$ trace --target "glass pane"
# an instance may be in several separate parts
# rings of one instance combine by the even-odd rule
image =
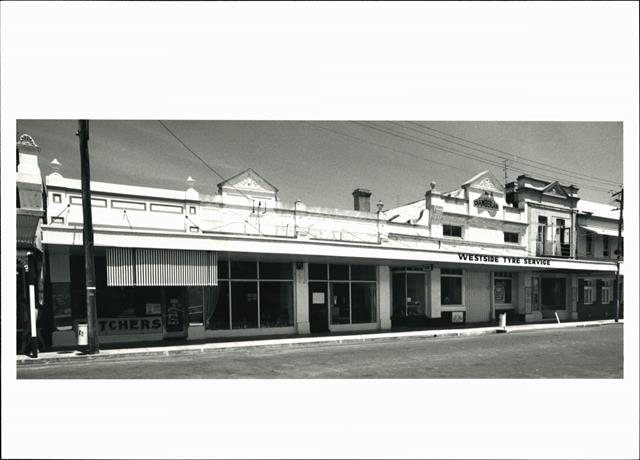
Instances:
[[[235,261],[231,261],[231,275],[232,279],[257,279],[257,266],[256,262]]]
[[[260,282],[260,319],[261,327],[281,327],[293,325],[293,282]]]
[[[441,305],[460,305],[462,302],[462,277],[441,277]]]
[[[292,264],[290,263],[282,263],[260,262],[260,279],[282,279],[291,280],[293,279]]]
[[[258,311],[257,288],[257,282],[231,282],[232,288],[232,329],[258,328]]]
[[[351,280],[376,281],[376,266],[355,265],[351,265]]]
[[[330,306],[331,324],[350,324],[349,305],[349,283],[331,283],[330,288]]]
[[[494,297],[495,303],[500,304],[508,304],[512,303],[511,293],[512,287],[512,281],[509,279],[496,279],[494,285]]]
[[[532,281],[532,310],[535,311],[539,311],[540,309],[540,297],[539,292],[540,288],[539,283],[539,278],[533,276]]]
[[[349,280],[349,265],[339,265],[331,264],[329,267],[330,280]]]
[[[424,275],[422,274],[409,273],[407,276],[407,316],[425,316],[425,284]]]
[[[402,317],[406,315],[406,292],[405,279],[406,275],[403,273],[394,273],[392,276],[392,288],[393,310],[393,317]]]
[[[205,287],[205,325],[206,329],[230,329],[229,306],[229,282],[220,282],[218,286]]]
[[[309,280],[327,280],[327,264],[309,264]]]
[[[223,279],[228,279],[229,275],[228,264],[228,260],[219,259],[218,262],[218,278]]]
[[[203,294],[203,288],[200,286],[191,286],[187,288],[188,310],[189,324],[203,324],[203,313],[204,309]]]
[[[352,283],[351,288],[352,314],[352,323],[370,323],[376,321],[376,283]]]

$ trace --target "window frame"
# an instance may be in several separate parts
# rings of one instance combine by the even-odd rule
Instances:
[[[261,261],[257,260],[234,260],[228,258],[226,259],[220,259],[218,263],[224,263],[227,267],[227,277],[224,278],[218,277],[218,284],[227,283],[228,291],[228,307],[229,323],[227,328],[209,329],[215,331],[243,330],[243,328],[233,328],[233,305],[232,282],[255,282],[257,287],[257,327],[249,329],[272,329],[268,326],[262,326],[261,315],[261,282],[274,282],[291,283],[292,289],[292,306],[291,325],[285,326],[276,326],[279,327],[294,327],[295,323],[295,268],[292,262],[276,262],[279,263],[291,264],[291,279],[285,279],[261,278],[260,273],[260,265]],[[231,262],[252,262],[256,264],[256,278],[234,278],[231,271]]]
[[[519,244],[520,242],[520,233],[518,232],[511,232],[503,231],[503,242],[506,243]],[[514,236],[515,236],[515,241],[508,241],[507,236],[507,235]]]
[[[455,269],[441,268],[440,277],[440,290],[441,292],[440,297],[440,302],[441,306],[450,307],[459,307],[464,306],[464,269]],[[460,278],[460,303],[443,303],[442,299],[443,289],[442,278]]]
[[[329,327],[334,326],[349,326],[357,324],[377,324],[379,315],[378,310],[379,299],[378,298],[378,285],[379,281],[378,268],[376,265],[361,264],[344,264],[318,263],[312,265],[326,266],[326,277],[322,279],[313,278],[309,277],[308,282],[326,283],[328,296],[327,302],[328,310],[328,323]],[[374,291],[373,320],[367,323],[353,322],[353,303],[352,284],[374,284]],[[348,284],[349,298],[349,323],[332,323],[332,284]],[[374,267],[375,279],[371,280],[356,280],[352,279],[352,266],[360,266],[363,265]],[[346,265],[348,269],[347,272],[348,279],[331,279],[331,265]]]
[[[611,304],[613,301],[613,285],[614,283],[612,279],[606,279],[604,280],[600,280],[602,281],[601,296],[601,303],[604,304]],[[606,293],[607,300],[605,303],[605,291]]]
[[[583,304],[586,305],[593,305],[595,300],[594,297],[594,280],[592,279],[584,279],[583,290]],[[589,297],[589,302],[587,302],[587,297]],[[587,293],[589,293],[589,296],[587,296]]]
[[[448,224],[444,224],[442,225],[443,229],[443,237],[452,238],[458,238],[462,239],[464,236],[464,226],[462,225]],[[445,228],[450,228],[448,229],[453,230],[455,228],[459,228],[460,230],[460,234],[459,236],[455,235],[449,235],[445,233]]]
[[[495,305],[506,306],[513,306],[513,273],[509,272],[494,272],[493,277],[493,300]],[[510,288],[508,295],[511,301],[507,302],[496,302],[495,295],[496,280],[507,280],[511,282],[508,284]],[[505,288],[505,301],[507,297],[507,292]]]
[[[585,236],[585,252],[586,256],[593,256],[593,233],[589,232],[587,232]]]

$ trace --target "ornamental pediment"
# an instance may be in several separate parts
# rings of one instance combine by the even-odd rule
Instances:
[[[238,194],[247,193],[256,193],[262,195],[276,195],[278,190],[278,189],[271,184],[265,179],[252,169],[247,169],[239,174],[230,178],[225,181],[218,184],[219,192],[224,193]]]
[[[501,182],[489,171],[484,171],[463,184],[462,187],[469,187],[487,192],[493,192],[504,193],[504,188]]]

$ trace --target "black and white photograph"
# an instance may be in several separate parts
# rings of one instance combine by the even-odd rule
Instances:
[[[637,4],[594,2],[553,5],[519,2],[343,2],[244,2],[70,2],[6,2],[2,7],[2,458],[638,458],[638,35]]]
[[[17,257],[18,378],[623,378],[624,304],[622,123],[379,122],[261,121],[17,121],[18,240]],[[90,195],[90,212],[83,205]]]

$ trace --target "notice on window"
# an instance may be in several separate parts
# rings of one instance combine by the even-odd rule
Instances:
[[[161,314],[161,304],[159,303],[146,303],[146,314],[149,315],[157,315]]]
[[[498,281],[497,281],[495,285],[495,302],[498,303],[504,303],[505,301],[505,286],[504,282]]]
[[[323,304],[325,303],[325,299],[324,292],[313,292],[312,295],[312,303],[315,304]]]
[[[464,317],[463,312],[452,312],[452,323],[463,323],[463,321]]]

